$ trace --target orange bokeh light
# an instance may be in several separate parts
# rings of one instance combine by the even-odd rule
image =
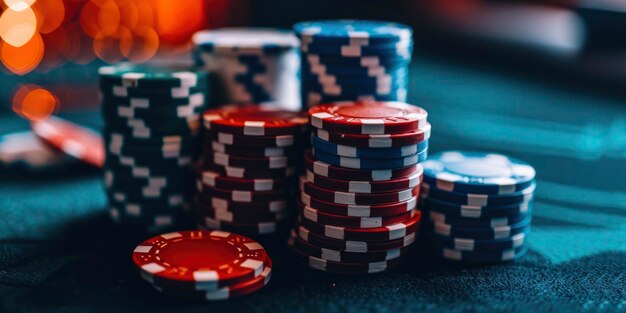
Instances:
[[[33,8],[37,16],[37,21],[38,31],[43,34],[47,34],[52,32],[58,28],[64,20],[65,16],[65,8],[64,4],[62,0],[38,0],[34,3]]]
[[[30,7],[26,7],[24,10],[17,11],[10,8],[4,11],[0,17],[0,36],[6,43],[15,47],[20,47],[26,44],[33,36],[36,32],[37,24],[37,19],[35,13]]]
[[[123,54],[131,61],[139,63],[147,61],[155,55],[159,47],[159,37],[155,30],[149,27],[145,26],[140,26],[133,30],[132,34],[133,36],[133,42],[132,47],[128,53]]]
[[[187,0],[183,1],[161,0],[152,0],[153,8],[155,12],[156,21],[155,28],[163,42],[171,44],[180,44],[188,41],[195,31],[202,29],[206,23],[205,8],[205,0]]]
[[[97,23],[100,30],[100,33],[111,36],[116,34],[121,20],[120,10],[115,0],[99,0],[99,9]]]
[[[14,95],[12,108],[15,113],[31,121],[42,120],[48,118],[56,109],[59,102],[58,98],[53,94],[51,92],[36,85],[24,85],[19,88]]]
[[[4,2],[11,10],[20,11],[24,10],[29,7],[33,5],[33,3],[37,0],[4,0]]]
[[[121,61],[124,57],[127,54],[131,51],[133,44],[133,37],[131,32],[126,27],[120,26],[114,31],[105,28],[105,29],[97,34],[93,42],[93,50],[98,57],[106,62],[113,63]]]
[[[19,75],[23,75],[35,69],[42,59],[44,52],[44,43],[39,33],[36,33],[27,43],[22,46],[18,47],[13,46],[5,42],[2,45],[0,54],[2,63],[11,71]]]

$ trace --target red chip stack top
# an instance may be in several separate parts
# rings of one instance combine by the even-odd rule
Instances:
[[[376,273],[398,266],[403,261],[415,239],[422,213],[416,208],[423,172],[420,162],[424,161],[427,155],[430,126],[427,121],[427,112],[419,107],[400,102],[346,101],[317,106],[310,109],[309,114],[313,131],[311,137],[313,150],[304,153],[305,175],[300,178],[300,194],[297,204],[299,214],[297,224],[290,237],[289,244],[299,258],[311,268],[336,273]]]
[[[251,293],[264,287],[271,280],[272,261],[260,244],[249,238],[236,234],[220,231],[206,231],[201,230],[167,233],[151,238],[138,245],[133,252],[133,260],[142,277],[155,288],[165,293],[187,298],[202,300],[222,300]]]
[[[252,235],[272,234],[280,230],[288,221],[289,213],[288,208],[293,206],[293,189],[297,183],[296,178],[301,162],[300,157],[304,141],[308,133],[308,118],[305,113],[289,111],[266,105],[251,105],[237,106],[233,105],[207,110],[203,115],[205,138],[203,149],[198,166],[197,193],[193,203],[201,227],[209,229],[217,229]]]

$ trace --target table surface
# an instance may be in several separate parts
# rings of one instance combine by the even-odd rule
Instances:
[[[626,311],[626,106],[624,100],[547,82],[539,82],[484,66],[470,66],[419,54],[412,65],[410,102],[427,108],[432,126],[431,151],[458,149],[500,152],[529,161],[537,169],[538,185],[529,254],[521,260],[510,264],[486,266],[471,266],[439,261],[420,243],[402,267],[381,275],[339,276],[311,270],[299,265],[280,243],[268,246],[274,262],[274,275],[269,286],[252,295],[234,300],[206,304],[177,301],[162,296],[141,280],[132,267],[130,256],[132,249],[141,240],[115,229],[107,218],[104,192],[99,172],[82,169],[37,175],[3,172],[0,176],[0,312],[175,312],[300,312],[313,311],[336,312],[441,312],[496,311],[519,312],[544,311]],[[94,126],[98,124],[96,112],[70,114],[75,120]],[[7,116],[0,118],[0,132],[26,125]]]

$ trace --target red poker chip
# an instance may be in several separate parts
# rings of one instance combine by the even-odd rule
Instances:
[[[226,199],[235,202],[240,202],[251,203],[259,201],[261,202],[277,200],[283,199],[289,196],[288,192],[284,191],[255,191],[233,190],[217,188],[205,185],[199,180],[197,183],[197,190],[199,194]]]
[[[383,181],[359,181],[339,180],[330,178],[315,174],[313,172],[306,170],[306,176],[307,180],[321,187],[332,190],[357,193],[381,193],[398,191],[415,187],[421,184],[423,176],[423,167],[420,165],[417,172],[407,177]]]
[[[317,128],[333,132],[357,134],[391,134],[416,131],[421,128],[425,127],[427,123],[427,112],[420,107],[400,102],[383,102],[368,100],[362,101],[352,101],[338,102],[315,106],[308,110],[311,121],[311,125]]]
[[[411,188],[395,192],[381,193],[354,193],[338,191],[323,188],[308,181],[307,181],[305,177],[301,177],[300,182],[300,190],[311,196],[321,200],[341,204],[368,205],[379,205],[388,203],[403,202],[419,195],[420,185]]]
[[[417,236],[417,232],[410,233],[403,237],[394,240],[378,242],[360,241],[349,241],[331,238],[319,235],[312,232],[302,226],[298,226],[296,231],[298,237],[302,240],[319,247],[342,251],[360,253],[384,251],[392,249],[398,249],[412,245],[415,241]]]
[[[402,213],[397,215],[382,217],[357,217],[337,215],[319,211],[305,205],[298,201],[299,212],[303,218],[307,219],[320,224],[346,227],[363,228],[374,228],[383,227],[403,222],[411,218],[411,211]]]
[[[342,180],[376,181],[383,181],[400,178],[407,177],[421,170],[421,166],[417,164],[402,168],[379,170],[375,170],[355,169],[347,168],[331,165],[321,161],[315,160],[310,150],[307,150],[304,154],[305,165],[308,170],[318,175],[335,179]]]
[[[275,222],[284,220],[288,215],[286,211],[274,213],[264,212],[238,212],[216,209],[209,206],[195,205],[196,213],[197,217],[201,218],[208,217],[217,221],[244,224],[255,224],[267,222]]]
[[[194,201],[196,204],[210,206],[219,210],[225,210],[233,212],[237,211],[248,212],[262,212],[275,213],[283,211],[287,208],[287,200],[283,199],[268,201],[257,201],[253,203],[241,202],[234,202],[228,199],[200,194],[195,194]]]
[[[365,252],[361,253],[349,252],[318,247],[301,239],[293,232],[292,233],[289,244],[308,255],[324,260],[343,263],[362,263],[386,261],[406,256],[412,247],[408,247],[372,252]]]
[[[245,295],[250,294],[262,288],[268,284],[271,279],[272,273],[272,261],[268,255],[263,271],[258,277],[235,285],[223,287],[213,291],[196,290],[195,288],[180,288],[180,286],[161,285],[153,284],[154,288],[166,294],[188,299],[199,300],[207,300],[211,301],[216,300],[222,300]]]
[[[253,104],[248,105],[230,105],[208,110],[203,113],[203,119],[205,128],[226,133],[250,136],[264,136],[287,135],[297,133],[306,130],[309,122],[308,117],[305,113],[285,110],[274,106]]]
[[[220,132],[211,131],[207,131],[203,134],[205,135],[205,140],[214,141],[222,144],[243,147],[259,148],[280,147],[290,147],[301,141],[303,136],[289,135],[267,136],[251,136],[237,135]]]
[[[211,140],[210,145],[212,151],[228,154],[233,156],[250,157],[268,157],[285,156],[294,155],[295,151],[294,146],[288,147],[280,147],[258,148],[243,147],[228,145],[213,141]]]
[[[101,136],[93,131],[57,117],[50,117],[46,120],[34,121],[31,124],[31,128],[34,134],[45,143],[55,149],[93,166],[100,168],[104,165],[105,157],[105,149],[103,140]]]
[[[406,201],[379,205],[354,205],[340,204],[324,201],[310,196],[303,192],[301,192],[299,198],[302,203],[319,211],[325,212],[338,215],[360,217],[381,217],[398,215],[412,210],[416,208],[418,201],[418,197],[414,197]]]
[[[255,179],[262,179],[266,178],[271,179],[280,179],[294,177],[297,173],[296,167],[291,167],[276,169],[263,169],[253,168],[233,167],[217,165],[211,162],[207,162],[204,160],[198,164],[199,171],[207,170],[215,172],[221,175],[234,178]]]
[[[424,127],[411,132],[391,134],[375,135],[352,134],[344,133],[331,132],[324,130],[315,128],[313,131],[316,136],[324,140],[336,144],[347,145],[362,148],[383,148],[409,146],[410,145],[418,144],[430,138],[431,128],[431,124],[427,123]]]
[[[207,290],[216,290],[225,286],[230,286],[248,281],[259,276],[263,271],[267,256],[265,249],[257,242],[249,238],[234,233],[198,230],[200,231],[183,231],[164,234],[148,239],[137,246],[133,253],[133,261],[140,270],[144,278],[158,285],[163,281],[180,281],[194,284],[196,289]]]
[[[286,228],[286,221],[277,221],[257,223],[233,223],[221,221],[208,217],[202,217],[199,221],[199,227],[207,229],[229,231],[253,235],[259,235],[274,234],[281,231]]]
[[[410,219],[404,222],[384,227],[374,228],[354,228],[335,226],[325,225],[302,218],[299,219],[300,224],[310,231],[319,235],[341,240],[362,241],[388,241],[400,238],[416,231],[422,216],[420,211],[414,210]]]
[[[271,179],[267,178],[253,179],[236,178],[225,176],[213,171],[200,171],[199,178],[205,185],[223,189],[243,190],[254,191],[274,191],[283,189],[285,187],[286,179]]]
[[[218,152],[205,151],[203,157],[214,164],[226,167],[256,168],[263,169],[272,169],[285,168],[294,165],[295,161],[292,157],[281,156],[273,157],[242,157],[234,156]]]
[[[322,271],[340,274],[356,274],[377,273],[392,269],[400,265],[405,259],[405,257],[401,257],[386,261],[353,263],[343,262],[337,262],[321,259],[307,254],[306,251],[301,251],[296,245],[290,245],[291,249],[295,252],[295,254],[302,263],[307,265],[311,268]]]

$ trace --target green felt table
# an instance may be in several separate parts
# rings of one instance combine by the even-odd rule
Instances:
[[[626,105],[623,100],[544,81],[540,82],[486,67],[470,66],[418,54],[412,66],[409,101],[427,109],[432,126],[431,151],[458,149],[501,152],[527,161],[537,169],[538,186],[528,255],[517,262],[502,265],[474,266],[445,262],[433,256],[424,242],[419,242],[404,266],[384,274],[349,276],[331,275],[298,265],[279,240],[268,245],[274,264],[274,276],[269,286],[251,296],[215,303],[192,303],[164,297],[141,280],[131,265],[130,252],[141,239],[116,229],[108,219],[103,185],[98,171],[80,168],[39,175],[2,172],[0,176],[0,312],[447,312],[626,311]],[[98,126],[97,112],[75,112],[67,117],[91,126]],[[24,123],[7,116],[0,118],[0,131],[23,127]]]

